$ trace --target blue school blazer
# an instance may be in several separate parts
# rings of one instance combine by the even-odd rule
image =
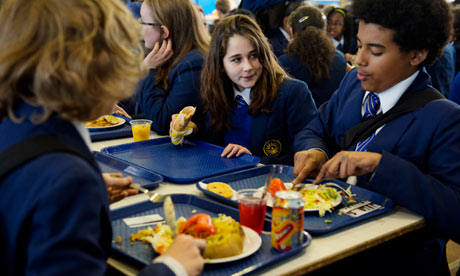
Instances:
[[[91,160],[92,166],[81,158],[69,153],[59,152],[48,153],[36,158],[13,171],[0,181],[0,244],[1,265],[5,275],[104,275],[106,271],[106,261],[111,246],[112,234],[109,216],[108,198],[105,184],[89,149],[73,125],[54,114],[43,124],[33,124],[28,120],[18,124],[6,119],[0,125],[0,132],[6,135],[0,135],[0,152],[25,139],[39,135],[55,135]],[[33,113],[42,112],[39,108],[22,103],[15,111],[15,115],[27,118]],[[163,264],[154,264],[149,270],[155,269],[160,272],[170,272],[162,275],[175,275]]]
[[[332,93],[336,91],[346,72],[346,60],[344,54],[336,49],[335,51],[335,55],[329,69],[330,79],[323,78],[325,79],[316,80],[313,75],[309,66],[304,64],[295,54],[286,54],[279,57],[279,63],[292,77],[304,81],[308,86],[318,108],[331,97]]]
[[[152,129],[156,131],[159,135],[164,135],[168,134],[172,115],[180,112],[183,107],[190,106],[196,106],[197,110],[194,117],[194,121],[199,120],[201,103],[200,90],[200,76],[202,67],[204,60],[203,54],[196,50],[189,52],[171,71],[168,80],[168,90],[164,90],[161,84],[155,85],[156,70],[150,69],[147,77],[140,82],[137,93],[137,101],[144,116],[152,121]]]
[[[375,191],[392,199],[397,203],[416,213],[424,216],[429,226],[436,230],[438,237],[447,237],[460,242],[460,224],[458,220],[460,209],[460,106],[446,99],[441,99],[430,102],[423,107],[408,113],[386,124],[368,146],[368,151],[382,154],[381,160],[374,174],[358,177],[358,185]],[[320,108],[316,117],[296,136],[294,146],[295,151],[300,151],[312,148],[319,148],[324,150],[330,158],[337,152],[341,137],[348,129],[361,122],[361,104],[365,91],[361,88],[361,83],[357,78],[357,70],[354,69],[347,73],[338,90],[331,98],[328,103]],[[405,92],[416,97],[418,91],[426,90],[429,86],[429,75],[421,69],[418,76]],[[355,144],[348,149],[354,151]]]
[[[289,78],[285,78],[278,91],[278,95],[274,102],[270,106],[273,112],[268,114],[263,113],[252,116],[251,143],[250,151],[255,155],[261,157],[261,162],[267,164],[269,163],[293,165],[293,155],[292,144],[295,136],[314,116],[316,112],[315,104],[307,85],[301,81]],[[224,138],[225,132],[215,133],[209,127],[201,137],[213,143],[224,146]]]

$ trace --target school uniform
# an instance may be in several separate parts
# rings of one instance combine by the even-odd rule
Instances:
[[[336,51],[332,63],[329,68],[330,79],[325,78],[318,80],[315,79],[308,65],[304,64],[295,54],[286,54],[279,57],[279,63],[286,71],[288,73],[295,78],[305,82],[312,93],[314,99],[317,107],[321,106],[325,102],[330,98],[332,94],[338,87],[346,72],[346,60],[344,54],[337,50]]]
[[[0,125],[0,132],[4,134],[0,136],[0,152],[11,146],[31,137],[44,134],[56,136],[82,154],[87,160],[70,153],[62,152],[46,153],[17,168],[0,180],[0,241],[1,245],[0,250],[0,262],[4,275],[104,275],[106,270],[106,260],[111,246],[112,234],[109,217],[108,198],[104,181],[98,168],[84,139],[89,143],[89,133],[83,139],[75,125],[60,118],[55,114],[42,124],[32,124],[29,119],[32,114],[41,112],[40,108],[21,103],[15,110],[15,115],[26,118],[24,122],[18,124],[6,118]],[[163,265],[155,265],[160,270],[169,270]]]
[[[338,42],[336,39],[332,38],[331,39],[336,49],[340,51],[344,54],[348,53],[353,55],[357,53],[357,42],[355,38],[353,37],[350,39],[346,39],[346,41],[344,36],[342,36],[342,37]]]
[[[423,255],[418,261],[417,268],[425,269],[426,275],[431,274],[430,269],[435,269],[445,251],[445,242],[448,238],[460,242],[460,225],[457,218],[460,211],[460,151],[460,106],[444,99],[433,101],[420,108],[403,115],[383,126],[367,147],[367,151],[383,154],[375,173],[358,177],[358,185],[389,197],[398,204],[425,217],[431,233],[421,242],[426,245],[430,243],[431,249],[423,248],[418,252]],[[340,140],[346,130],[361,122],[361,111],[363,98],[365,94],[357,77],[357,70],[353,69],[346,75],[339,88],[333,95],[328,103],[320,108],[316,117],[296,136],[294,146],[295,151],[317,148],[324,150],[331,159],[339,150]],[[421,70],[404,93],[416,97],[418,91],[428,89],[430,80],[428,74]],[[356,145],[352,145],[348,150],[355,150]],[[427,252],[435,252],[431,257]]]
[[[460,74],[457,74],[450,90],[449,99],[450,100],[458,104],[460,104]]]
[[[438,58],[435,63],[426,67],[427,71],[431,77],[432,86],[441,92],[445,97],[449,97],[449,93],[453,82],[455,77],[455,55],[456,57],[455,49],[453,45],[449,43],[444,47],[444,51],[443,55]]]
[[[278,96],[270,106],[273,112],[268,114],[262,113],[254,115],[245,114],[249,117],[250,127],[246,126],[250,134],[247,148],[255,155],[261,157],[263,163],[268,164],[272,163],[281,164],[293,164],[293,155],[292,144],[295,136],[314,116],[316,112],[315,103],[307,86],[304,82],[289,78],[285,78],[278,91]],[[206,139],[213,143],[224,146],[228,144],[223,141],[242,145],[239,140],[229,141],[226,137],[228,130],[217,133],[208,128],[205,132],[203,139]],[[236,126],[240,124],[244,120],[231,122]]]
[[[273,30],[268,38],[271,45],[274,53],[276,57],[278,57],[284,54],[284,50],[288,47],[289,41],[287,37],[285,37],[289,35],[286,32],[279,27]]]
[[[147,77],[140,82],[137,94],[137,101],[144,116],[152,121],[152,129],[156,131],[159,135],[164,135],[168,134],[170,121],[172,115],[178,113],[186,106],[193,106],[197,107],[197,111],[194,117],[194,121],[199,119],[201,102],[200,91],[200,78],[201,70],[204,60],[203,54],[197,50],[193,50],[181,59],[177,65],[171,70],[168,80],[168,90],[164,89],[161,84],[155,84],[157,74],[156,70],[150,69]]]

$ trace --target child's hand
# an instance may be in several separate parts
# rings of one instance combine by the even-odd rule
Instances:
[[[156,69],[160,66],[166,62],[171,58],[173,54],[172,43],[171,39],[166,39],[168,40],[163,40],[161,45],[161,47],[159,42],[157,42],[152,50],[144,59],[141,66],[142,69]]]
[[[102,175],[107,187],[107,192],[109,196],[110,203],[118,201],[128,196],[137,194],[139,192],[135,189],[129,187],[132,183],[132,177],[128,176],[123,178],[121,173],[103,173]]]
[[[118,105],[116,105],[113,111],[113,113],[114,113],[118,115],[126,117],[131,119],[132,118],[123,108]]]
[[[240,145],[234,144],[228,144],[226,148],[224,150],[221,155],[221,157],[225,157],[229,158],[235,155],[238,157],[243,154],[246,153],[252,155],[252,153],[246,148]]]

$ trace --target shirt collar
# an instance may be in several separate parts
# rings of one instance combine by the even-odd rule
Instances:
[[[238,95],[242,96],[242,97],[249,107],[251,101],[250,98],[250,94],[251,88],[247,88],[240,92],[238,89],[234,88],[234,93],[235,93],[234,97],[236,97]]]
[[[288,41],[292,40],[291,39],[291,37],[288,32],[287,32],[281,27],[279,27],[279,29],[283,35],[286,39]]]
[[[344,37],[343,35],[339,41],[334,38],[331,38],[332,42],[332,43],[335,45],[333,46],[337,48],[338,44],[341,43],[343,47],[344,43]]]
[[[91,142],[91,140],[90,135],[88,130],[85,126],[84,123],[76,121],[72,121],[72,123],[81,137],[84,141],[86,145],[90,148]]]
[[[374,94],[378,95],[380,102],[380,107],[378,113],[385,113],[390,110],[394,106],[395,106],[398,101],[404,93],[409,87],[416,78],[420,70],[417,70],[414,74],[404,80],[403,80],[396,84],[392,87],[382,92],[376,93]],[[363,98],[362,110],[362,114],[364,114],[364,102],[370,92],[367,90]]]

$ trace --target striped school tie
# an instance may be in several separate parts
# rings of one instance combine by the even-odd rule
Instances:
[[[239,108],[244,107],[242,106],[247,106],[247,104],[241,95],[237,95],[235,98],[236,107]]]
[[[366,100],[364,104],[365,110],[363,117],[363,121],[364,120],[375,117],[376,116],[380,106],[380,101],[378,96],[374,93],[369,93]],[[368,144],[374,139],[375,135],[375,133],[373,133],[370,137],[362,141],[358,142],[357,146],[356,147],[356,151],[366,151],[367,149]]]

